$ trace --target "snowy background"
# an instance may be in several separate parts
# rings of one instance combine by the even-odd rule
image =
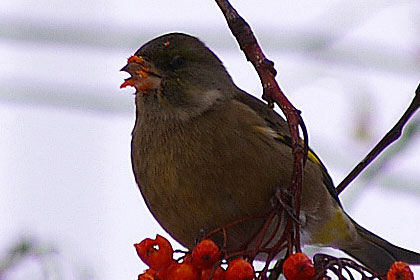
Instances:
[[[196,35],[220,56],[239,87],[260,96],[261,92],[258,78],[238,48],[217,5],[212,0],[190,1],[185,0],[123,1],[1,0],[0,5],[0,164],[0,280],[36,279],[135,279],[144,268],[138,259],[132,244],[158,233],[165,235],[146,209],[132,175],[130,159],[130,135],[134,121],[133,89],[119,90],[119,85],[127,75],[118,71],[132,53],[145,42],[163,33],[178,31]],[[411,101],[420,79],[420,1],[391,1],[377,0],[283,1],[275,0],[247,1],[231,0],[233,4],[251,25],[267,56],[275,62],[280,84],[295,105],[301,110],[310,134],[310,144],[323,160],[337,184],[397,120]],[[420,113],[412,119],[402,140],[390,149],[341,195],[345,209],[362,225],[394,243],[420,252]],[[415,268],[416,276],[420,278],[420,268]]]

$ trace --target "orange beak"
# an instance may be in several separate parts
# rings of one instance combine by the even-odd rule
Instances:
[[[125,71],[129,73],[132,77],[126,79],[120,86],[121,89],[126,87],[131,86],[136,88],[136,93],[140,92],[144,94],[148,93],[152,89],[158,87],[160,83],[161,76],[155,72],[151,70],[151,64],[146,61],[143,57],[134,55],[129,57],[127,61],[127,65],[122,68],[121,71]]]

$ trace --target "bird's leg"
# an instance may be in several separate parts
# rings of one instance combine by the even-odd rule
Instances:
[[[275,193],[270,202],[273,209],[277,211],[280,208],[286,212],[293,220],[295,222],[299,224],[300,224],[298,217],[296,217],[293,210],[294,210],[293,205],[293,195],[291,194],[286,190],[284,190],[278,187],[275,192]]]

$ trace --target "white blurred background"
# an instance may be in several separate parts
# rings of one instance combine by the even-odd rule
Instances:
[[[118,71],[132,53],[145,42],[166,32],[179,31],[197,36],[219,55],[239,86],[257,96],[261,95],[259,80],[239,49],[214,1],[160,0],[121,1],[1,0],[0,5],[0,280],[37,279],[135,279],[145,267],[139,262],[132,244],[158,233],[165,235],[146,209],[132,175],[130,159],[130,135],[134,122],[133,89],[119,90],[119,86],[127,75]],[[273,0],[247,1],[231,0],[233,4],[251,25],[267,56],[275,62],[280,84],[295,105],[302,110],[310,135],[310,144],[323,160],[337,184],[397,120],[408,105],[420,80],[420,2],[416,0],[396,1],[373,0],[285,1]],[[406,129],[403,139],[393,146],[340,196],[345,208],[359,223],[393,243],[420,252],[420,114],[416,115]],[[420,268],[414,268],[416,276],[420,278]]]

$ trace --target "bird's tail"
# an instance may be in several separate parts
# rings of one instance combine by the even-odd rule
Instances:
[[[386,274],[392,264],[396,261],[402,261],[411,264],[420,264],[420,254],[414,252],[394,245],[367,230],[353,221],[360,238],[357,243],[357,245],[346,248],[340,248],[345,252],[359,261],[380,275]]]

